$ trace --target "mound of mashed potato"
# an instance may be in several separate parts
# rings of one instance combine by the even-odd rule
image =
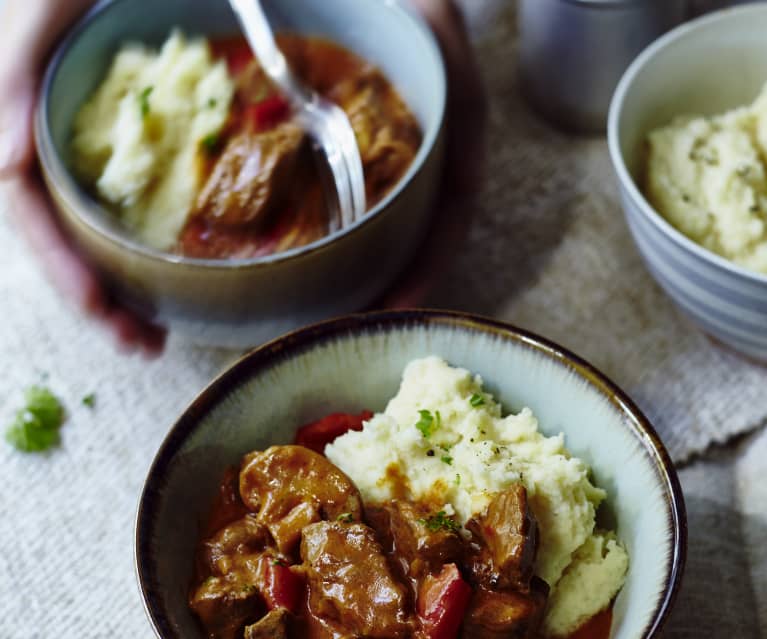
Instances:
[[[652,131],[648,137],[648,152],[644,192],[653,206],[679,230],[697,243],[745,268],[767,274],[767,90],[766,86],[754,103],[714,117],[679,117],[667,126]]]
[[[223,61],[214,61],[205,40],[188,41],[180,32],[174,31],[158,52],[137,44],[126,45],[117,54],[106,78],[80,110],[75,119],[72,146],[72,160],[75,170],[86,183],[92,185],[104,200],[115,205],[126,225],[145,243],[157,249],[168,249],[174,245],[191,209],[201,181],[199,145],[221,130],[228,116],[234,86]]]
[[[392,499],[404,486],[411,498],[440,505],[463,524],[489,504],[492,495],[519,481],[527,490],[530,506],[539,524],[540,543],[534,572],[551,586],[549,605],[543,625],[547,637],[565,636],[608,605],[623,585],[628,567],[628,554],[612,533],[595,530],[595,514],[606,494],[590,482],[588,465],[567,453],[562,435],[547,438],[539,432],[537,420],[529,409],[503,417],[500,405],[482,389],[482,379],[463,369],[451,367],[441,358],[429,357],[412,361],[405,369],[398,393],[383,411],[366,422],[362,431],[346,433],[324,449],[327,457],[353,479],[365,500],[376,501]]]

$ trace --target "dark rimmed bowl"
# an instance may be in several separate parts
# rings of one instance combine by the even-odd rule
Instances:
[[[135,542],[137,574],[145,608],[157,636],[163,639],[203,639],[202,633],[186,604],[200,524],[208,512],[224,470],[249,451],[292,441],[297,426],[335,411],[382,410],[398,388],[403,369],[411,359],[434,354],[483,376],[487,388],[500,400],[507,411],[530,406],[547,436],[564,432],[569,450],[592,465],[595,482],[609,492],[606,508],[631,556],[627,581],[615,603],[612,636],[616,639],[645,639],[658,636],[680,584],[686,553],[686,519],[683,495],[672,462],[650,423],[620,389],[587,363],[553,343],[500,322],[464,314],[430,311],[401,311],[348,316],[296,331],[252,351],[207,387],[172,426],[151,467],[139,504]]]
[[[392,0],[263,0],[274,28],[331,38],[382,68],[419,120],[425,138],[413,163],[398,185],[357,224],[305,246],[274,255],[245,260],[211,260],[187,258],[148,248],[137,241],[76,183],[69,171],[68,147],[75,113],[105,75],[115,51],[128,40],[160,45],[175,25],[189,34],[220,35],[238,33],[237,23],[227,3],[202,0],[113,0],[100,2],[70,33],[54,54],[45,76],[35,122],[37,149],[43,173],[65,229],[87,257],[112,285],[118,298],[150,319],[187,335],[197,342],[235,347],[251,346],[301,325],[364,308],[381,295],[412,258],[424,235],[441,173],[446,82],[441,53],[428,26],[405,4]]]

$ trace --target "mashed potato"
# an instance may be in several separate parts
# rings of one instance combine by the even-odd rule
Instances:
[[[75,119],[72,148],[74,169],[108,202],[113,204],[126,224],[148,245],[160,249],[167,249],[174,245],[200,187],[199,147],[202,141],[218,133],[227,119],[234,88],[224,62],[214,62],[205,40],[188,41],[178,32],[173,32],[158,53],[139,45],[127,45],[118,53],[106,78],[93,95],[83,106]]]
[[[627,553],[612,535],[595,531],[595,512],[606,493],[590,483],[588,465],[567,453],[562,435],[547,437],[538,432],[538,422],[529,409],[502,418],[500,405],[482,389],[482,379],[462,369],[454,368],[435,356],[413,361],[406,367],[400,389],[383,413],[377,414],[358,432],[349,432],[326,447],[325,455],[353,479],[365,500],[377,501],[391,499],[404,482],[411,497],[440,505],[462,523],[489,505],[492,494],[520,481],[528,492],[530,506],[539,523],[540,541],[535,573],[552,586],[545,626],[548,636],[563,636],[575,630],[579,624],[606,607],[622,586],[628,565]]]
[[[764,167],[767,156],[767,86],[753,105],[736,109],[715,117],[680,117],[667,126],[654,130],[648,137],[648,155],[645,190],[649,200],[659,212],[683,233],[706,248],[746,268],[767,274],[767,175]]]

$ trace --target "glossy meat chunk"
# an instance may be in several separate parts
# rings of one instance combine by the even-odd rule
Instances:
[[[384,77],[376,68],[368,67],[355,75],[341,80],[327,95],[346,111],[356,136],[364,168],[368,198],[371,203],[381,198],[389,187],[402,177],[413,160],[419,148],[421,139],[420,131],[412,115]]]
[[[201,558],[204,565],[211,574],[225,575],[233,569],[233,557],[240,555],[248,555],[258,553],[266,547],[270,540],[269,533],[265,526],[259,523],[254,515],[249,514],[219,530],[216,534],[202,543],[201,550]]]
[[[245,457],[240,476],[240,493],[245,504],[256,514],[257,520],[268,528],[280,552],[291,553],[300,540],[302,531],[307,525],[324,519],[334,521],[341,515],[348,519],[359,520],[362,512],[361,498],[355,485],[346,475],[324,457],[308,449],[298,446],[274,446],[262,452],[253,453]]]
[[[434,529],[426,524],[433,512],[424,505],[400,500],[395,500],[372,508],[366,508],[366,515],[371,524],[393,555],[399,560],[407,574],[417,577],[429,571],[439,569],[442,565],[457,561],[461,555],[463,542],[456,531],[442,528]]]
[[[227,226],[238,226],[260,224],[267,219],[271,211],[285,202],[295,185],[301,159],[305,136],[301,128],[289,121],[264,132],[242,131],[228,141],[220,157],[216,160],[208,179],[198,195],[192,218],[201,218],[214,225]]]
[[[288,639],[292,618],[291,612],[283,608],[279,608],[269,612],[256,623],[246,627],[244,633],[244,639]]]
[[[536,639],[545,608],[548,591],[548,585],[534,577],[528,594],[512,591],[497,592],[480,588],[474,593],[465,617],[461,635],[461,639]]]
[[[516,484],[495,495],[484,513],[468,522],[466,528],[472,532],[482,549],[474,565],[475,576],[485,587],[515,588],[526,592],[531,578],[537,549],[537,527],[535,519],[528,506],[526,490],[521,484]]]
[[[421,131],[413,115],[386,77],[375,67],[355,56],[334,51],[321,39],[295,37],[281,34],[278,41],[289,60],[294,71],[308,84],[345,110],[355,132],[364,167],[368,205],[374,204],[403,176],[418,151],[421,141]]]
[[[309,588],[309,606],[312,614],[344,628],[350,635],[356,637],[398,639],[412,636],[413,623],[410,618],[408,596],[405,588],[392,575],[381,547],[376,540],[373,530],[362,524],[347,524],[339,522],[320,522],[305,528],[301,545],[301,555],[307,569]]]
[[[221,577],[208,577],[195,591],[190,598],[189,605],[200,619],[210,636],[220,639],[241,639],[243,626],[258,620],[265,611],[265,604],[259,591],[251,579],[245,578],[239,573],[233,572]]]

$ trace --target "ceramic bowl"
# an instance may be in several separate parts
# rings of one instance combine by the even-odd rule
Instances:
[[[263,0],[274,28],[329,37],[381,67],[416,115],[425,137],[411,168],[393,191],[354,226],[303,247],[263,258],[244,260],[210,260],[185,258],[150,249],[137,242],[76,183],[69,171],[68,147],[73,119],[79,107],[104,77],[115,51],[128,40],[160,45],[175,25],[187,33],[218,36],[239,32],[228,3],[205,0],[115,0],[99,3],[72,31],[54,54],[46,73],[36,119],[36,140],[41,166],[64,227],[90,261],[102,272],[120,299],[143,314],[202,343],[248,347],[303,324],[363,308],[379,297],[410,261],[423,236],[438,183],[443,152],[442,128],[446,91],[445,75],[440,51],[427,25],[402,2],[373,0]]]
[[[696,244],[674,228],[650,205],[640,190],[644,163],[643,149],[646,136],[653,128],[667,124],[676,116],[686,114],[711,115],[752,103],[767,80],[767,5],[754,4],[717,12],[682,26],[656,41],[638,57],[626,72],[618,86],[611,105],[608,128],[610,154],[619,180],[623,208],[635,241],[652,275],[682,310],[704,331],[742,353],[755,358],[767,360],[767,276],[746,270]]]
[[[403,370],[411,359],[434,354],[479,374],[507,412],[529,406],[538,417],[542,431],[548,435],[564,432],[569,450],[592,465],[595,482],[609,492],[605,513],[617,526],[617,533],[627,546],[631,564],[627,580],[614,605],[613,639],[656,638],[670,609],[682,575],[686,546],[686,522],[682,493],[672,463],[652,427],[628,397],[591,366],[553,343],[492,320],[445,312],[407,311],[348,316],[294,332],[252,351],[205,389],[171,428],[152,465],[141,498],[137,518],[135,546],[139,584],[149,619],[158,637],[163,639],[204,638],[186,603],[200,523],[208,513],[224,470],[250,451],[292,441],[296,427],[336,411],[382,410],[398,388]]]

